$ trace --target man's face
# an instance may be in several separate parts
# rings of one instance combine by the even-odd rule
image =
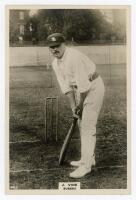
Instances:
[[[49,48],[53,56],[59,59],[61,59],[61,58],[63,55],[65,51],[65,45],[63,43],[57,46],[51,47],[49,47]]]

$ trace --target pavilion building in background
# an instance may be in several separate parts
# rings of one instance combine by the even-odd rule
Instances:
[[[9,17],[10,23],[9,22],[10,34],[10,41],[18,41],[22,39],[23,40],[26,33],[27,35],[27,22],[29,18],[29,14],[30,10],[13,10],[11,9],[9,14],[10,18]]]

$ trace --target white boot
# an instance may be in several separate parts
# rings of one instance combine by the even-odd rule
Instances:
[[[71,166],[78,167],[84,164],[85,163],[81,160],[77,161],[71,161],[70,164]],[[92,166],[95,166],[96,165],[95,158],[95,156],[92,160]]]
[[[86,168],[85,165],[81,165],[81,166],[76,169],[76,170],[71,173],[70,174],[69,176],[73,178],[82,178],[83,177],[90,172],[91,172],[91,168]]]

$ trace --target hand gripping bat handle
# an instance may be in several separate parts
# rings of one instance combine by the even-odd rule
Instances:
[[[61,150],[59,158],[59,164],[60,166],[63,162],[65,158],[66,153],[68,149],[72,136],[74,132],[75,126],[76,128],[76,123],[78,119],[79,118],[73,118],[73,120],[70,128],[66,136],[63,144]]]

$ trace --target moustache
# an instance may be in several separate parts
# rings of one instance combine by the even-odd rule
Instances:
[[[55,51],[53,52],[54,54],[59,53],[59,51]]]

